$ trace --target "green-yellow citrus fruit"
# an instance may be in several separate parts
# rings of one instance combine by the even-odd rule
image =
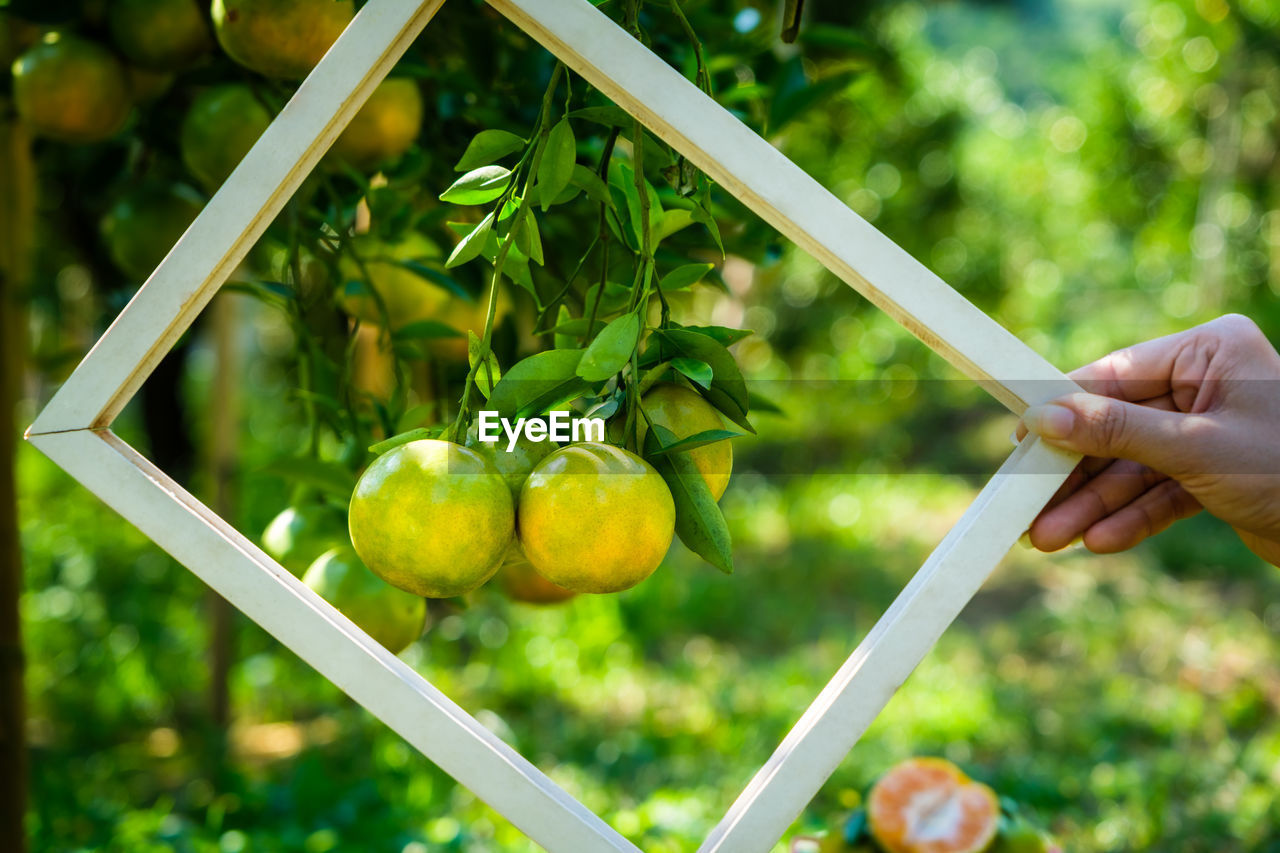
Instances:
[[[535,465],[558,448],[557,443],[550,441],[535,442],[529,439],[521,432],[514,447],[508,452],[509,439],[502,433],[497,443],[480,442],[474,428],[467,438],[466,444],[488,459],[503,477],[510,488],[513,500],[518,500],[521,488]]]
[[[266,76],[299,80],[306,76],[327,51],[354,16],[353,0],[213,0],[212,17],[217,39],[226,53],[239,64]]]
[[[422,634],[428,612],[425,599],[396,588],[377,577],[361,562],[352,548],[345,546],[324,553],[310,566],[303,577],[303,582],[393,654],[401,652]]]
[[[126,72],[131,95],[135,103],[144,104],[158,99],[168,91],[174,82],[176,76],[173,72],[149,70],[133,65],[127,65]]]
[[[112,39],[119,50],[132,62],[141,67],[154,70],[181,70],[189,67],[212,49],[213,41],[208,25],[196,0],[113,0],[108,19]]]
[[[248,86],[241,84],[225,84],[203,91],[195,98],[182,122],[180,133],[180,150],[184,165],[206,190],[212,192],[221,186],[272,121],[271,114]]]
[[[653,423],[664,427],[682,439],[707,430],[724,429],[725,425],[720,413],[699,394],[682,386],[663,383],[652,388],[642,399],[642,407]],[[689,456],[707,484],[715,499],[719,500],[728,486],[732,469],[732,447],[730,441],[724,440],[688,451]],[[640,417],[640,439],[642,447],[647,425]]]
[[[645,461],[628,451],[607,444],[590,442],[560,448],[537,464],[525,482],[519,498],[519,539],[525,555],[540,575],[558,585],[575,592],[606,593],[628,589],[649,576],[665,558],[674,534],[675,510],[671,493],[660,475]]]
[[[988,786],[971,780],[953,764],[941,758],[913,758],[896,765],[876,782],[867,798],[868,824],[872,835],[885,853],[979,853],[986,850],[996,836],[1000,810],[996,795]]]
[[[423,122],[424,103],[417,82],[407,78],[393,78],[385,80],[375,88],[369,98],[336,140],[329,153],[329,158],[344,161],[358,169],[370,169],[404,154],[417,138]]]
[[[373,572],[395,586],[421,596],[439,598],[462,595],[480,586],[496,572],[513,537],[514,513],[510,492],[504,480],[488,461],[473,450],[445,441],[429,439],[411,442],[388,451],[374,461],[359,479],[350,504],[349,529],[356,551]]]
[[[315,559],[335,546],[346,543],[347,538],[340,513],[329,507],[316,503],[303,503],[284,509],[268,524],[261,538],[263,550],[296,576],[301,576]]]
[[[576,593],[555,584],[539,575],[524,555],[518,544],[514,543],[499,572],[499,577],[506,593],[513,600],[525,603],[540,604],[558,603],[574,597]]]
[[[14,103],[19,115],[37,134],[64,141],[87,143],[109,138],[121,129],[129,115],[132,104],[124,65],[106,48],[94,42],[74,36],[51,34],[19,56],[12,65]]]
[[[108,211],[100,225],[109,254],[119,269],[136,282],[145,281],[185,231],[203,207],[203,200],[192,188],[182,185],[152,185],[133,190],[117,201]]]
[[[466,331],[483,334],[487,310],[487,299],[472,301],[464,299],[427,280],[397,262],[408,261],[439,263],[443,257],[439,246],[424,235],[412,232],[399,242],[391,244],[368,237],[359,237],[352,241],[352,248],[362,263],[344,255],[339,267],[344,283],[338,295],[338,302],[344,311],[363,322],[383,325],[384,319],[377,302],[371,294],[350,282],[365,282],[365,273],[373,290],[381,297],[391,328],[395,330],[419,321],[432,320],[442,323],[460,332],[461,336],[440,338],[428,342],[428,349],[439,358],[466,361]],[[500,289],[495,312],[495,324],[511,311],[511,301],[505,289]]]
[[[410,232],[398,243],[389,243],[367,236],[356,237],[351,242],[352,256],[344,255],[339,266],[344,279],[370,286],[380,299],[392,329],[437,316],[451,296],[447,291],[423,278],[399,262],[437,262],[442,256],[440,247],[427,237],[416,232]],[[384,325],[384,318],[377,299],[361,287],[346,286],[338,295],[339,304],[346,313],[366,323]]]

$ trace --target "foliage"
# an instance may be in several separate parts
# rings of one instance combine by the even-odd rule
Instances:
[[[930,353],[480,3],[452,0],[395,71],[420,85],[428,117],[415,147],[373,173],[330,158],[301,189],[242,271],[246,373],[237,527],[253,536],[302,492],[343,504],[371,445],[409,429],[461,431],[476,405],[525,414],[573,401],[631,422],[645,377],[684,378],[735,425],[736,476],[721,506],[692,538],[717,561],[732,533],[732,578],[678,549],[644,585],[615,597],[581,596],[550,610],[513,604],[488,587],[465,609],[437,604],[435,627],[405,658],[648,851],[692,849],[953,520],[1004,451],[1012,420]],[[1280,15],[1265,2],[1069,0],[1054,4],[814,2],[794,48],[778,44],[774,6],[695,0],[683,4],[601,5],[873,223],[1053,361],[1066,367],[1232,309],[1252,314],[1273,337],[1280,331],[1280,231],[1274,170],[1280,95]],[[1276,836],[1278,581],[1209,521],[1199,519],[1122,558],[1014,556],[910,681],[795,828],[815,829],[896,760],[937,753],[1035,810],[1070,850],[1263,850]],[[202,586],[30,452],[22,460],[36,849],[57,850],[526,850],[521,836],[245,620],[237,619],[232,689],[238,724],[224,740],[204,710]],[[137,285],[110,262],[98,222],[135,185],[187,184],[179,131],[191,102],[219,85],[242,84],[274,115],[293,89],[214,55],[178,76],[115,140],[91,146],[40,143],[42,252],[31,302],[33,363],[47,384],[62,376]],[[208,423],[210,344],[196,329],[181,382],[196,424]],[[42,3],[40,21],[109,42],[101,5]],[[420,284],[434,313],[392,330],[380,284]],[[352,333],[347,296],[371,303],[372,349]],[[134,407],[119,426],[130,442],[160,452]],[[668,479],[695,484],[684,454],[654,452]]]

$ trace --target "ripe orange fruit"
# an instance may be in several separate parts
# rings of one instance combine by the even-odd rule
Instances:
[[[518,543],[513,543],[499,571],[499,576],[505,591],[512,600],[525,603],[540,604],[558,603],[574,597],[576,593],[555,584],[539,575],[524,555]]]
[[[519,499],[519,541],[528,560],[542,577],[575,592],[606,593],[628,589],[648,577],[659,565],[669,549],[674,533],[675,511],[672,496],[661,476],[643,459],[623,449],[601,443],[587,442],[558,449],[536,465],[522,488]]]
[[[122,54],[138,66],[152,70],[181,70],[191,66],[212,48],[213,40],[208,25],[196,0],[113,0],[109,10],[108,21],[112,39]]]
[[[349,529],[355,549],[367,566],[383,580],[416,595],[438,598],[459,596],[477,588],[495,574],[513,537],[515,518],[509,487],[492,465],[473,450],[443,440],[425,439],[398,446],[374,460],[358,481],[350,503]]]
[[[416,140],[423,121],[424,104],[418,85],[414,80],[406,78],[390,78],[380,83],[334,143],[328,154],[329,158],[344,161],[358,169],[370,169],[382,163],[402,156]]]
[[[100,141],[112,136],[123,127],[132,107],[128,81],[123,64],[109,50],[94,42],[82,38],[53,33],[21,54],[12,65],[14,103],[18,113],[30,128],[38,134],[63,141],[86,143]]]
[[[213,0],[212,15],[216,37],[225,52],[238,63],[265,76],[301,80],[311,71],[354,16],[353,0]]]
[[[868,823],[873,836],[886,853],[979,853],[989,846],[997,833],[999,817],[999,804],[995,793],[988,786],[971,780],[953,764],[941,758],[913,758],[898,764],[876,782],[868,796],[867,807]]]
[[[327,551],[310,565],[302,581],[393,654],[398,654],[421,635],[427,618],[427,608],[425,599],[396,588],[378,578],[363,564],[350,545]]]
[[[222,185],[272,121],[271,114],[248,86],[241,84],[227,84],[205,90],[195,98],[183,120],[180,132],[180,151],[183,162],[188,170],[206,190],[212,192]]]
[[[136,282],[145,282],[203,208],[203,199],[191,188],[180,184],[170,185],[149,185],[133,190],[118,200],[108,211],[100,225],[109,255],[120,270]]]
[[[338,545],[345,544],[347,539],[340,514],[327,506],[316,503],[304,503],[284,509],[269,523],[261,537],[261,544],[264,551],[293,574],[300,577],[321,554]]]
[[[679,385],[664,383],[654,386],[642,399],[643,410],[654,423],[664,427],[682,439],[704,431],[726,428],[719,412],[696,392]],[[717,501],[726,490],[731,477],[733,453],[730,441],[726,440],[693,449],[688,454]],[[647,428],[643,418],[639,418],[640,442],[642,447]]]

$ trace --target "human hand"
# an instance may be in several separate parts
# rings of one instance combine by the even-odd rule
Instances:
[[[1061,549],[1082,535],[1085,546],[1098,554],[1125,550],[1203,508],[1232,526],[1254,553],[1280,567],[1280,355],[1252,321],[1240,315],[1228,315],[1186,331],[1117,351],[1070,374],[1088,393],[1071,394],[1025,411],[1019,433],[1029,429],[1050,444],[1084,454],[1085,458],[1029,528],[1032,545],[1045,552]]]

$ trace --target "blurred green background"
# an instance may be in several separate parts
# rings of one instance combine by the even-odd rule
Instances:
[[[1240,310],[1280,341],[1280,8],[1268,0],[1046,0],[858,3],[810,0],[796,46],[777,40],[780,9],[768,2],[683,3],[703,41],[717,96],[844,201],[1054,363],[1068,369],[1121,346]],[[722,503],[735,539],[736,575],[724,577],[676,545],[662,569],[634,590],[541,609],[483,588],[464,610],[444,604],[404,659],[647,852],[693,850],[1008,452],[1013,418],[844,285],[721,193],[715,197],[729,253],[722,289],[700,287],[676,307],[681,317],[754,330],[734,351],[746,375],[786,413],[755,415],[756,436],[736,442],[735,478]],[[534,845],[245,618],[231,621],[230,729],[218,725],[207,662],[213,640],[204,586],[29,447],[18,455],[32,798],[28,830],[35,851],[525,851]],[[1121,556],[1013,552],[808,808],[794,831],[821,830],[894,761],[916,754],[942,755],[1034,811],[1069,850],[1280,851],[1280,573],[1251,556],[1222,524],[1198,517]],[[95,220],[128,183],[173,167],[173,112],[224,68],[193,70],[113,141],[87,147],[39,141],[39,248],[28,307],[30,350],[19,420],[28,421],[137,285],[104,262]],[[450,167],[477,129],[528,127],[552,63],[543,51],[478,3],[452,0],[401,64],[421,84],[427,107],[413,178],[430,198],[454,180]],[[270,465],[307,442],[292,327],[279,310],[236,295],[241,408],[233,523],[253,538],[290,499],[289,485]],[[217,371],[213,337],[197,326],[174,381],[195,452],[183,482],[208,501],[214,488],[202,465]],[[641,10],[659,52],[688,71],[691,52],[660,2]],[[131,406],[119,430],[144,450],[156,438]],[[55,25],[98,34],[103,18],[90,9]]]

